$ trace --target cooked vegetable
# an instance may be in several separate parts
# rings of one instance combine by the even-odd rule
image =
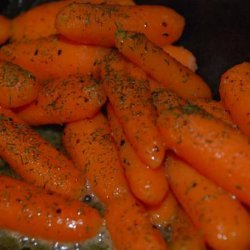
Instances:
[[[39,93],[37,100],[30,105],[26,107],[18,113],[18,116],[31,125],[54,124],[60,124],[94,116],[99,111],[106,100],[105,94],[97,80],[93,77],[84,75],[73,75],[62,78],[58,78],[51,81],[47,81],[43,84],[43,88]]]
[[[37,186],[43,187],[44,189],[63,195],[63,196],[77,199],[81,198],[85,192],[85,179],[82,173],[74,167],[73,163],[42,138],[37,133],[21,120],[11,111],[0,107],[0,155],[24,180]]]
[[[250,62],[245,62],[231,68],[225,72],[222,76],[220,83],[219,91],[221,96],[222,101],[225,107],[229,112],[233,120],[246,135],[250,139],[250,105],[249,101],[250,95]]]
[[[167,169],[168,179],[172,190],[194,223],[200,230],[208,244],[214,249],[243,249],[249,249],[250,243],[249,235],[250,225],[250,220],[249,215],[237,199],[230,194],[201,175],[179,159],[171,156],[167,158]]]
[[[40,89],[40,84],[29,71],[23,69],[19,66],[5,61],[0,61],[0,105],[7,108],[14,108],[22,106],[30,103],[37,98],[38,93]]]
[[[181,100],[165,89],[159,89],[154,92],[154,101],[158,111],[159,117],[157,122],[166,143],[166,147],[174,150],[181,158],[185,160],[201,173],[226,190],[236,195],[243,202],[250,204],[250,146],[247,139],[237,130],[209,114],[197,106],[187,103],[180,106]]]
[[[83,3],[100,4],[113,4],[128,5],[132,5],[135,3],[131,0],[72,0],[63,0],[65,1],[60,1],[45,3],[37,6],[27,11],[20,14],[20,15],[13,19],[12,24],[11,37],[11,41],[17,41],[24,40],[35,39],[48,36],[57,34],[57,31],[55,27],[55,22],[57,13],[64,7],[68,5],[73,2]]]
[[[122,29],[145,33],[144,34],[152,41],[159,45],[163,45],[171,43],[177,40],[181,36],[185,23],[184,18],[172,9],[163,6],[141,5],[128,6],[110,5],[97,5],[78,3],[72,3],[61,10],[57,16],[55,24],[58,32],[69,39],[80,43],[111,47],[115,45],[114,35],[117,29]]]
[[[144,203],[150,205],[156,205],[160,203],[168,192],[168,186],[167,181],[164,174],[164,170],[163,166],[157,169],[153,169],[141,162],[140,158],[139,158],[134,150],[128,141],[126,137],[119,121],[115,114],[110,104],[107,108],[109,121],[111,127],[113,136],[119,151],[119,153],[125,172],[131,190],[136,197]]]
[[[113,141],[110,133],[111,133],[108,122],[102,114],[99,114],[91,119],[86,119],[76,122],[67,124],[64,130],[63,141],[63,145],[75,164],[81,171],[85,173],[91,189],[98,197],[102,201],[106,204],[128,192],[128,188],[116,147]]]
[[[147,36],[140,33],[128,32],[123,30],[116,32],[115,40],[116,45],[120,52],[126,57],[134,63],[139,66],[144,70],[156,80],[163,84],[172,91],[176,93],[180,96],[187,99],[204,98],[211,98],[211,92],[208,86],[202,78],[177,61],[168,54],[163,51],[163,49],[157,46],[145,37]]]
[[[70,42],[56,36],[54,37],[45,38],[29,41],[12,43],[5,46],[0,49],[0,59],[7,60],[19,65],[25,69],[30,71],[38,79],[46,80],[49,78],[53,78],[64,77],[73,74],[94,74],[98,72],[100,66],[100,62],[103,56],[109,52],[110,50],[99,47],[81,45]]]
[[[109,205],[107,213],[105,217],[107,222],[107,228],[111,235],[113,243],[116,249],[123,250],[129,249],[134,250],[149,250],[156,249],[158,250],[167,249],[167,246],[160,234],[160,232],[153,228],[149,222],[149,218],[145,210],[136,200],[129,196],[125,196],[120,199],[114,201]]]
[[[79,201],[70,200],[66,200],[59,196],[47,193],[43,190],[28,184],[19,180],[11,179],[10,177],[0,176],[0,227],[10,230],[17,231],[23,234],[48,240],[67,242],[73,242],[82,241],[92,237],[100,230],[102,223],[101,217],[96,210]]]
[[[115,59],[111,61],[105,61],[104,66],[105,71],[104,75],[103,84],[105,91],[117,117],[121,123],[126,136],[134,149],[144,163],[153,168],[161,166],[164,157],[165,149],[164,149],[160,135],[155,123],[156,116],[152,101],[151,94],[148,82],[144,75],[140,76],[140,71],[137,71],[137,68],[133,69],[129,63],[127,66],[126,61],[117,61]],[[118,70],[119,67],[127,70]]]

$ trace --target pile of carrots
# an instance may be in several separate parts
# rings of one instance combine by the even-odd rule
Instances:
[[[222,75],[220,85],[221,102],[213,100],[208,85],[195,71],[197,67],[195,57],[185,48],[172,45],[182,34],[185,23],[184,18],[172,9],[161,6],[136,5],[132,0],[63,0],[38,6],[11,20],[0,16],[0,118],[0,157],[7,162],[20,178],[16,179],[0,175],[0,228],[10,230],[33,237],[65,243],[70,242],[80,242],[93,237],[106,225],[114,247],[119,250],[174,249],[199,250],[208,247],[221,250],[250,250],[250,217],[247,207],[250,203],[250,107],[248,101],[250,97],[250,63],[245,62],[233,67]],[[61,124],[65,127],[62,139],[64,152],[60,152],[41,137],[31,126]],[[95,209],[81,201],[88,192],[86,186],[90,187],[91,191],[104,204],[105,210],[103,216]],[[164,240],[161,229],[169,230],[169,237]]]

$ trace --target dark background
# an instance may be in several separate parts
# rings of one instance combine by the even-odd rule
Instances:
[[[220,76],[225,70],[234,65],[244,61],[250,61],[250,0],[160,0],[154,0],[150,1],[136,0],[137,4],[158,4],[170,6],[176,10],[186,18],[186,27],[183,36],[177,43],[191,50],[197,58],[198,66],[198,72],[208,83],[213,91],[214,97],[218,99],[218,87]],[[42,2],[48,2],[48,0],[0,0],[0,13],[12,17],[25,10]]]

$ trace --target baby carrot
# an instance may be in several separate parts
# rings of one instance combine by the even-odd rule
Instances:
[[[55,24],[58,32],[69,39],[80,43],[111,47],[115,45],[114,35],[117,29],[131,30],[143,33],[151,40],[160,46],[174,42],[181,36],[184,26],[184,18],[172,9],[163,6],[149,5],[120,6],[118,5],[97,5],[77,3],[72,3],[64,8],[58,13]]]
[[[134,199],[130,196],[125,196],[120,199],[114,201],[109,205],[108,210],[105,217],[107,224],[107,228],[111,235],[112,241],[116,249],[123,250],[128,250],[126,249],[135,250],[157,250],[167,249],[167,246],[162,237],[157,229],[153,228],[149,221],[148,215],[143,207]]]
[[[129,32],[125,31],[117,31],[115,38],[116,46],[122,54],[134,63],[138,65],[156,80],[180,96],[186,99],[203,98],[211,98],[211,92],[208,86],[201,77],[196,74],[186,67],[177,61],[159,47],[147,39],[145,35],[138,33]]]
[[[171,192],[170,191],[168,195],[165,199],[161,204],[155,207],[151,207],[147,209],[151,219],[152,224],[159,227],[163,232],[165,234],[165,238],[168,244],[170,250],[177,250],[181,249],[190,250],[205,250],[204,240],[203,240],[202,236],[194,226],[191,221],[187,215],[181,207]]]
[[[237,199],[201,175],[179,159],[171,156],[167,160],[167,172],[169,181],[171,188],[179,201],[194,223],[202,232],[206,241],[214,249],[229,250],[242,249],[240,250],[249,249],[250,245],[249,233],[250,227],[250,220],[249,215]]]
[[[15,63],[34,74],[37,79],[44,79],[62,77],[74,74],[87,74],[96,73],[99,69],[99,64],[102,58],[109,50],[104,48],[74,44],[58,37],[51,37],[23,42],[12,43],[5,46],[0,49],[0,59],[1,59]]]
[[[126,136],[134,149],[144,163],[153,168],[156,168],[160,166],[163,160],[165,151],[160,135],[155,123],[156,116],[151,97],[151,93],[146,79],[137,74],[137,69],[133,72],[132,71],[116,70],[116,64],[113,68],[114,62],[105,62],[104,68],[107,70],[104,75],[103,86],[110,102],[124,130]],[[124,64],[126,63],[120,60],[119,64]]]
[[[128,182],[133,194],[140,200],[144,203],[150,205],[156,205],[161,202],[168,191],[168,186],[167,181],[164,174],[164,170],[163,166],[157,169],[152,169],[143,163],[141,161],[134,150],[130,144],[127,140],[120,123],[115,114],[110,104],[107,106],[109,122],[112,130],[112,134],[118,148],[120,157],[123,165]]]
[[[4,159],[20,176],[28,182],[64,196],[77,199],[83,196],[85,192],[85,179],[81,172],[77,170],[69,160],[61,153],[54,148],[47,142],[43,139],[33,130],[21,120],[12,112],[6,109],[0,107],[0,157]]]
[[[48,36],[57,34],[57,31],[55,27],[55,22],[57,13],[64,7],[73,2],[85,3],[98,4],[111,4],[130,5],[134,4],[132,0],[99,0],[67,0],[65,1],[60,1],[45,3],[35,7],[21,14],[13,19],[12,23],[11,36],[11,40],[14,41],[26,40],[35,39]]]
[[[47,240],[66,242],[72,242],[83,241],[96,235],[101,227],[102,221],[97,211],[82,202],[74,200],[66,200],[59,196],[46,193],[45,191],[21,181],[4,176],[0,176],[0,228],[10,230],[32,237],[38,237]]]
[[[166,52],[172,57],[191,70],[195,72],[197,69],[197,65],[195,56],[192,53],[192,52],[181,46],[177,46],[171,45],[170,44],[162,47],[162,49]]]
[[[197,98],[199,99],[194,99],[190,102],[193,104],[198,106],[203,109],[210,114],[216,118],[217,118],[230,125],[235,127],[236,126],[233,122],[228,112],[226,111],[221,102],[215,101],[211,99]]]
[[[60,124],[94,116],[99,111],[106,100],[105,94],[97,80],[90,76],[76,75],[55,79],[44,83],[41,91],[39,92],[37,100],[30,105],[18,112],[18,116],[30,125],[55,124]]]
[[[250,95],[250,62],[245,62],[231,68],[223,74],[221,78],[219,90],[221,97],[223,103],[225,107],[229,112],[233,120],[246,135],[250,138],[250,105],[249,101]]]
[[[28,71],[23,69],[19,66],[8,62],[0,61],[0,105],[7,108],[14,108],[22,106],[30,103],[37,98],[38,93],[40,88],[40,84],[35,79],[33,75]]]
[[[250,205],[250,146],[247,139],[236,129],[209,114],[197,106],[188,103],[180,105],[182,100],[165,89],[160,89],[152,94],[159,116],[157,123],[165,140],[166,147],[174,150],[178,155],[189,163],[202,174],[207,177],[226,190],[234,194],[242,201]]]
[[[107,216],[107,226],[113,242],[117,249],[128,249],[132,250],[149,249],[166,249],[165,244],[159,233],[154,230],[151,226],[145,211],[142,207],[138,208],[137,203],[130,193],[123,171],[116,147],[113,141],[108,121],[102,114],[99,114],[91,119],[87,119],[73,123],[67,124],[64,131],[63,142],[65,148],[78,168],[85,172],[91,188],[101,201],[106,205],[109,212]],[[135,237],[135,233],[137,236],[137,241],[133,241]],[[126,213],[128,208],[130,212]]]
[[[128,190],[126,181],[116,147],[112,140],[111,133],[107,119],[101,114],[99,114],[91,119],[86,119],[76,122],[67,124],[64,130],[63,141],[63,145],[75,164],[80,170],[84,171],[89,182],[91,188],[101,201],[107,203],[111,200],[118,198],[129,191]]]
[[[0,15],[0,45],[4,43],[8,40],[10,36],[10,32],[11,22],[8,18],[2,15]]]

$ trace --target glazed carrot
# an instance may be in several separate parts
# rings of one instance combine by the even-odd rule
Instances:
[[[197,65],[195,56],[192,53],[192,52],[181,46],[168,45],[164,45],[166,46],[163,46],[163,50],[169,54],[172,57],[185,66],[191,70],[195,72],[197,69]]]
[[[0,225],[1,229],[6,229],[18,232],[19,233],[33,237],[38,237],[43,239],[64,242],[70,242],[83,241],[96,235],[101,227],[102,221],[97,211],[82,202],[73,200],[66,200],[59,196],[49,194],[42,190],[19,180],[12,179],[5,176],[0,176]]]
[[[117,117],[121,123],[127,138],[136,152],[144,163],[153,168],[156,168],[160,166],[163,160],[165,151],[160,135],[155,123],[156,116],[151,97],[151,94],[147,80],[143,78],[135,76],[132,71],[119,71],[113,68],[113,61],[109,62],[105,62],[106,73],[104,77],[103,84],[105,91]],[[124,63],[122,60],[120,64]]]
[[[150,225],[148,216],[145,212],[145,210],[136,200],[129,196],[126,196],[121,199],[114,201],[109,205],[107,213],[105,217],[107,224],[107,229],[111,235],[112,241],[116,249],[123,250],[131,249],[132,250],[151,250],[155,249],[159,250],[163,249],[167,250],[167,246],[159,232],[154,228]]]
[[[226,111],[221,102],[212,100],[213,99],[207,99],[199,98],[198,99],[194,99],[191,103],[198,106],[203,109],[210,114],[215,117],[230,125],[235,127],[236,126],[232,120],[228,112]]]
[[[39,82],[35,80],[34,76],[28,71],[23,69],[19,66],[8,62],[0,61],[0,105],[7,108],[14,108],[22,106],[30,103],[36,99],[40,88]]]
[[[12,112],[6,109],[0,107],[0,157],[4,159],[22,178],[28,182],[64,196],[77,199],[83,196],[85,192],[85,179],[84,177],[65,156],[54,148],[39,135],[21,120]]]
[[[99,68],[99,63],[104,55],[110,50],[98,47],[75,44],[56,37],[51,37],[49,38],[45,38],[23,42],[12,43],[5,46],[0,49],[0,59],[10,61],[17,64],[33,73],[38,79],[44,79],[62,77],[74,74],[87,74],[96,73]]]
[[[26,107],[18,113],[18,116],[30,125],[59,124],[70,122],[94,116],[99,111],[106,100],[106,97],[102,89],[97,80],[90,76],[77,75],[74,75],[63,78],[58,78],[54,80],[45,82],[41,91],[39,92],[37,100],[30,105]]]
[[[249,249],[250,243],[249,235],[250,225],[250,220],[249,215],[237,199],[198,173],[185,163],[179,159],[171,156],[167,160],[167,173],[171,188],[182,205],[194,223],[202,232],[207,243],[214,249],[228,250],[241,249]]]
[[[76,3],[72,3],[64,8],[58,13],[55,24],[58,32],[69,39],[80,43],[111,47],[115,45],[114,35],[117,29],[121,29],[130,30],[143,33],[151,40],[160,46],[174,42],[181,36],[185,23],[184,18],[172,9],[163,6],[149,5],[120,6],[118,5],[96,5]]]
[[[100,4],[111,4],[130,5],[134,4],[132,0],[124,0],[122,1],[116,0],[67,0],[65,1],[59,1],[42,4],[31,9],[25,12],[24,12],[12,20],[11,40],[14,41],[27,40],[31,39],[35,39],[48,36],[57,34],[57,31],[55,27],[55,21],[57,13],[64,7],[73,2],[85,3]]]
[[[182,158],[204,175],[226,190],[236,195],[243,202],[250,204],[250,146],[247,139],[237,130],[209,114],[197,106],[188,103],[180,105],[181,100],[176,96],[165,89],[160,89],[153,93],[153,98],[159,114],[157,123],[165,140],[166,147],[172,149]]]
[[[224,73],[221,78],[219,89],[222,101],[225,107],[229,112],[233,120],[246,135],[250,138],[250,115],[249,117],[250,109],[249,99],[250,97],[250,62],[245,62],[231,68]]]
[[[167,241],[170,250],[177,250],[181,249],[190,250],[206,250],[202,236],[194,226],[187,215],[178,203],[176,199],[170,191],[165,200],[159,205],[155,207],[148,208],[147,210],[150,216],[152,224],[158,227],[166,232],[162,232],[166,234],[165,238]]]
[[[110,212],[107,216],[107,226],[113,242],[117,249],[124,249],[129,243],[131,250],[150,249],[165,249],[165,243],[158,232],[153,229],[143,207],[138,208],[135,200],[130,193],[123,171],[116,147],[111,136],[111,131],[107,119],[101,114],[99,114],[91,119],[87,119],[77,122],[67,124],[64,131],[63,144],[65,148],[78,168],[85,172],[91,188],[93,191],[107,207]],[[135,237],[134,233],[138,234],[137,237],[140,242],[136,244],[132,241]],[[127,214],[122,214],[127,209],[132,210]],[[120,242],[121,238],[125,242]],[[118,204],[120,208],[116,209]],[[144,248],[147,243],[148,247]]]
[[[129,185],[133,194],[140,200],[144,203],[150,205],[156,205],[161,202],[168,191],[168,186],[167,181],[164,175],[164,170],[163,166],[157,169],[152,169],[143,163],[141,161],[132,147],[128,141],[124,133],[120,123],[115,114],[111,105],[107,106],[109,122],[112,130],[112,134],[118,148],[120,157],[122,162]]]
[[[0,15],[0,45],[4,43],[8,40],[10,36],[10,32],[11,22],[8,18],[2,15]]]
[[[116,32],[115,41],[117,47],[122,54],[134,63],[138,65],[156,80],[185,99],[204,98],[211,98],[211,91],[202,78],[184,66],[169,55],[146,38],[143,34],[124,31],[120,31]]]
[[[75,164],[80,170],[85,172],[91,188],[101,201],[107,203],[111,200],[118,198],[129,191],[128,190],[126,181],[116,147],[111,137],[109,125],[107,119],[101,114],[99,114],[91,119],[87,119],[72,123],[67,124],[64,130],[63,141],[63,145]]]

